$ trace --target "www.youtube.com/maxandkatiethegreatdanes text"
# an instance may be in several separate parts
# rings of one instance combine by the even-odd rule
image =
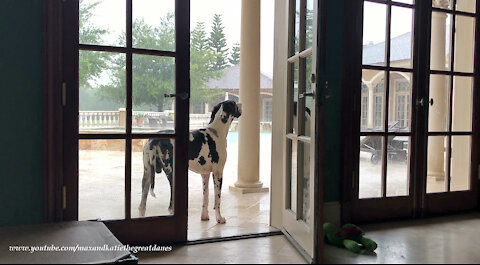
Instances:
[[[128,251],[135,254],[139,252],[169,252],[173,250],[172,246],[159,246],[155,245],[143,246],[117,245],[111,246],[107,245],[99,246],[82,246],[78,245],[72,246],[58,246],[51,244],[53,245],[33,246],[9,246],[9,251],[14,252],[27,252],[31,253],[40,252],[78,252],[101,251],[116,251]]]

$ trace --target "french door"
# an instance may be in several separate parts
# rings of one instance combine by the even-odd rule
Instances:
[[[115,1],[107,0],[99,1],[79,0],[73,1],[63,1],[64,55],[64,78],[63,87],[65,155],[64,184],[64,220],[101,220],[125,244],[145,244],[165,242],[183,242],[187,241],[188,161],[185,155],[188,149],[189,77],[189,50],[190,2],[186,0],[161,1],[160,6],[150,6],[148,1],[134,0]],[[145,217],[139,211],[139,204],[142,194],[144,167],[145,162],[142,153],[143,146],[150,139],[164,140],[173,144],[173,149],[167,154],[173,158],[173,174],[171,196],[169,183],[162,183],[158,177],[156,185],[161,185],[162,195],[155,200],[148,197]],[[173,208],[169,211],[170,195],[173,201]],[[154,14],[148,10],[157,9]]]
[[[321,232],[320,210],[322,189],[319,184],[320,160],[319,152],[321,127],[321,117],[322,113],[319,98],[320,93],[317,88],[321,78],[317,78],[317,74],[318,56],[323,56],[316,51],[320,45],[317,37],[318,11],[324,1],[302,0],[289,0],[288,5],[289,22],[288,37],[288,58],[286,62],[288,71],[287,83],[286,130],[284,140],[286,141],[284,186],[283,231],[295,244],[302,254],[309,260],[320,261],[320,249],[322,245]]]
[[[478,0],[419,1],[366,0],[357,2],[358,11],[363,19],[356,19],[363,27],[363,34],[351,37],[362,40],[361,57],[352,56],[361,66],[361,74],[356,74],[354,97],[355,107],[353,117],[355,117],[352,139],[358,139],[358,143],[346,157],[354,157],[351,172],[346,172],[345,182],[353,188],[353,192],[349,192],[351,199],[345,218],[359,222],[418,216],[473,209],[478,205],[477,190],[478,159],[477,150],[478,122],[474,122],[478,112],[478,107],[474,100],[478,90],[478,59],[478,41],[476,37],[476,29],[479,22]]]

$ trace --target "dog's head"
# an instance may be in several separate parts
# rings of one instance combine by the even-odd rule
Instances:
[[[209,124],[213,122],[216,118],[220,118],[222,122],[226,124],[230,122],[235,118],[239,118],[241,115],[241,104],[231,100],[227,100],[220,103],[215,106],[212,112],[211,117]]]

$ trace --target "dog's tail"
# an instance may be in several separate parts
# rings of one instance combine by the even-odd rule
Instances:
[[[153,165],[151,165],[150,175],[151,181],[150,189],[150,193],[152,197],[156,198],[156,194],[154,193],[155,181],[155,166]]]

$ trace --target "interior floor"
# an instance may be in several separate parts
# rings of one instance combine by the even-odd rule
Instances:
[[[443,263],[468,264],[473,263],[477,264],[480,260],[480,254],[479,250],[480,242],[480,213],[469,214],[452,216],[409,221],[402,221],[368,225],[362,226],[362,228],[367,234],[366,236],[375,240],[378,244],[378,249],[373,253],[365,253],[358,255],[345,250],[331,246],[325,246],[324,257],[325,263],[329,264],[333,263],[338,264],[370,264],[374,263],[379,264],[402,264],[409,263],[426,264],[435,263],[439,264]]]
[[[464,263],[468,264],[477,263],[480,259],[480,253],[477,248],[480,244],[480,213],[469,214],[418,220],[402,221],[368,225],[362,226],[368,236],[377,241],[379,246],[375,253],[363,253],[358,255],[337,247],[326,245],[324,253],[324,264],[353,264],[374,263],[378,264],[401,263],[423,263],[427,264],[436,263]],[[299,264],[306,263],[284,236],[274,236],[270,237],[177,247],[171,253],[141,253],[137,255],[141,264],[154,263],[210,263],[214,264],[235,263],[294,263]]]
[[[178,247],[175,247],[172,252],[166,253],[156,253],[152,252],[146,253],[139,253],[136,255],[139,259],[139,264],[233,264],[243,263],[247,264],[266,263],[300,264],[304,264],[305,260],[297,252],[284,236],[272,236],[252,239],[238,240]]]

